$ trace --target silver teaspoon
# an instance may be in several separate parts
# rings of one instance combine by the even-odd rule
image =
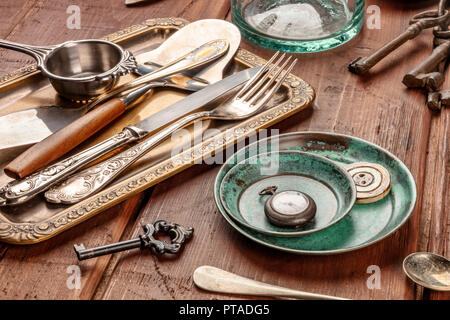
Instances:
[[[410,279],[421,286],[434,290],[441,291],[450,291],[450,261],[444,257],[433,253],[421,252],[411,254],[404,259],[403,264],[403,270]]]

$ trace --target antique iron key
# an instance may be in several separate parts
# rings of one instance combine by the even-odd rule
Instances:
[[[443,106],[450,106],[450,89],[445,89],[438,91],[428,93],[427,104],[428,108],[434,111],[439,112]],[[448,30],[448,26],[443,26],[439,27],[436,27],[433,31],[435,39],[435,44],[438,43],[442,46],[446,44],[450,47],[450,30]],[[450,52],[447,53],[447,58],[441,62],[438,66],[438,71],[443,74],[447,66],[447,62]],[[448,0],[441,0],[439,4],[439,12],[442,13],[444,12],[447,5]]]
[[[427,105],[430,109],[434,111],[439,112],[443,106],[447,107],[450,106],[450,89],[444,89],[442,90],[428,93]]]
[[[426,59],[418,66],[406,74],[403,79],[403,83],[409,88],[416,88],[418,87],[427,89],[429,91],[435,91],[444,83],[444,74],[447,64],[447,60],[450,53],[450,33],[447,25],[440,25],[433,28],[434,39],[433,42],[434,48],[430,56]],[[438,11],[439,16],[443,16],[445,13],[448,0],[441,0],[439,4]]]
[[[432,52],[430,56],[426,58],[423,62],[405,75],[402,82],[409,88],[425,88],[431,91],[437,90],[444,82],[444,76],[443,72],[447,58],[450,53],[450,41],[440,41],[436,38],[437,45]]]
[[[159,220],[154,223],[143,226],[144,234],[135,239],[125,241],[89,249],[86,249],[83,244],[79,245],[73,245],[79,261],[110,254],[122,251],[139,248],[142,250],[147,248],[154,254],[162,254],[166,253],[175,254],[181,250],[183,244],[192,236],[194,229],[185,227],[174,223],[170,223],[163,220]],[[162,240],[157,240],[155,237],[160,231],[170,236],[171,240],[170,243]]]
[[[393,51],[409,40],[413,39],[419,35],[424,29],[432,28],[438,26],[447,25],[450,20],[450,16],[449,11],[445,10],[444,14],[440,15],[438,10],[431,10],[416,14],[410,22],[411,25],[401,34],[369,56],[357,59],[350,63],[349,68],[350,71],[356,74],[363,74],[367,72],[375,65]]]

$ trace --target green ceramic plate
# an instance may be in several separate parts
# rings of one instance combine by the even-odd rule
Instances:
[[[260,140],[240,150],[223,165],[216,179],[215,186],[215,196],[218,209],[231,226],[248,238],[261,244],[272,248],[293,253],[322,255],[342,253],[365,247],[381,240],[390,235],[403,225],[409,218],[415,205],[417,194],[415,183],[412,175],[406,166],[397,158],[389,152],[371,143],[358,138],[340,134],[317,132],[299,132],[282,135]],[[326,157],[333,161],[345,164],[357,162],[371,162],[378,163],[386,168],[390,172],[392,185],[391,191],[383,200],[370,204],[356,204],[347,216],[329,228],[310,234],[292,237],[285,237],[263,234],[236,223],[227,213],[220,200],[220,185],[227,172],[241,161],[257,154],[274,151],[283,151],[292,150],[308,152]]]
[[[283,236],[296,236],[313,233],[331,226],[339,221],[349,213],[356,201],[356,189],[351,176],[343,168],[324,157],[305,152],[293,151],[284,151],[258,154],[242,161],[229,170],[221,182],[220,191],[220,200],[230,217],[243,226],[265,234]],[[289,227],[279,227],[272,224],[266,216],[264,210],[264,206],[268,196],[260,196],[259,191],[271,186],[277,186],[277,192],[291,190],[299,191],[308,195],[314,200],[317,208],[314,220],[299,228]]]

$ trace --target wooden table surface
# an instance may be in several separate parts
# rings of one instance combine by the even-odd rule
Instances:
[[[413,284],[402,272],[402,261],[410,252],[429,251],[449,257],[450,181],[450,109],[435,115],[426,108],[424,94],[418,90],[407,90],[401,82],[402,76],[430,53],[432,47],[430,30],[405,45],[380,64],[367,77],[359,77],[347,72],[347,65],[354,57],[366,55],[406,28],[413,14],[433,8],[436,1],[383,1],[367,0],[366,5],[378,4],[381,8],[381,30],[366,28],[349,44],[325,53],[298,56],[299,60],[294,73],[309,82],[316,89],[317,97],[314,107],[275,125],[281,133],[312,130],[318,130],[350,134],[375,143],[397,155],[413,173],[418,189],[418,200],[412,217],[402,228],[386,239],[367,248],[335,256],[301,256],[278,252],[253,243],[230,227],[217,211],[213,198],[213,184],[219,166],[197,165],[71,229],[45,242],[30,246],[0,245],[0,298],[5,299],[227,299],[235,297],[207,293],[195,287],[192,280],[193,271],[200,265],[213,265],[257,280],[301,290],[356,299],[449,299],[449,294],[429,291]],[[207,18],[230,19],[230,0],[169,0],[153,1],[128,9],[121,0],[98,1],[2,0],[0,4],[0,38],[37,45],[54,44],[73,39],[100,37],[149,18],[177,16],[192,21]],[[139,235],[142,224],[163,219],[195,227],[195,236],[179,257],[156,257],[146,252],[132,252],[107,256],[78,263],[72,247],[77,242],[91,247]],[[12,51],[0,50],[0,75],[33,62],[32,58]],[[81,29],[66,28],[67,7],[74,4],[81,8]],[[372,265],[379,266],[381,271],[381,289],[368,289],[366,283],[369,276],[366,269]],[[69,265],[79,265],[81,269],[81,288],[72,290],[67,287]],[[242,47],[268,59],[273,53],[243,41]]]

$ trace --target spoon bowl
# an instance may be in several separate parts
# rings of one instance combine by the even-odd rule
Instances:
[[[450,291],[450,261],[444,257],[436,254],[424,252],[412,253],[403,260],[403,270],[410,279],[421,286],[434,290],[441,291]]]

